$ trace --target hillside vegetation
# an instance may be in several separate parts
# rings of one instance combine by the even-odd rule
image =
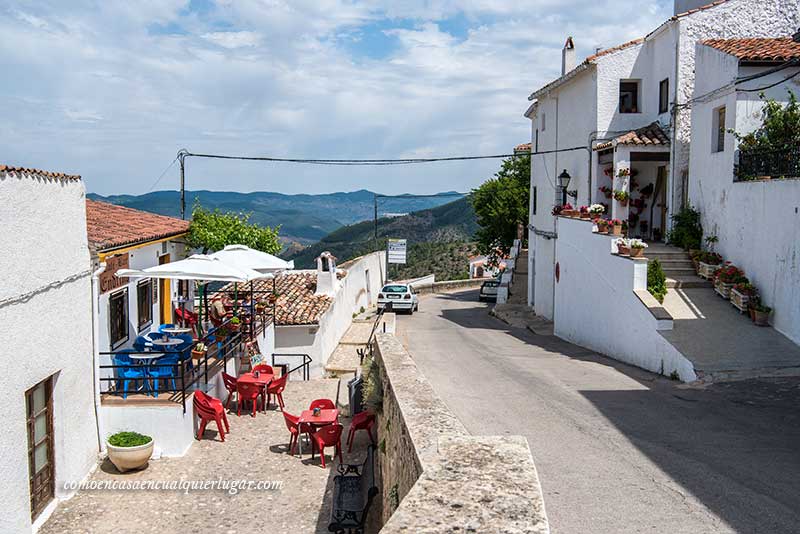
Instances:
[[[390,275],[394,278],[411,278],[434,273],[438,279],[452,279],[465,278],[468,273],[468,258],[472,250],[470,243],[477,228],[474,212],[466,197],[435,208],[422,210],[398,217],[378,219],[378,238],[376,243],[374,221],[367,221],[343,227],[333,232],[318,242],[288,257],[295,260],[297,268],[312,268],[316,257],[327,249],[342,262],[378,250],[385,250],[387,238],[406,238],[409,245],[407,264],[403,266],[392,265]]]

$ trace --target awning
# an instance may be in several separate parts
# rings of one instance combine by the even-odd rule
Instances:
[[[611,148],[617,145],[629,145],[653,147],[668,147],[670,142],[668,137],[658,122],[653,122],[650,125],[628,132],[609,141],[601,143],[595,146],[593,150],[597,151]]]
[[[259,272],[251,269],[241,268],[216,258],[205,255],[193,255],[185,259],[141,270],[127,269],[120,269],[114,274],[119,277],[191,280],[233,282],[247,282],[259,279],[272,278],[272,274]]]
[[[247,246],[235,244],[226,246],[222,251],[218,251],[210,255],[211,258],[216,258],[236,267],[253,270],[265,273],[276,273],[281,271],[294,269],[294,261],[285,261],[273,255],[247,247]]]

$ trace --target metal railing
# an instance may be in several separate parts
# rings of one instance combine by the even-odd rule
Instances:
[[[108,385],[102,393],[116,396],[155,392],[169,394],[171,401],[180,401],[186,414],[186,398],[193,390],[208,386],[209,378],[217,368],[225,369],[229,359],[242,356],[244,337],[241,331],[232,331],[229,319],[218,327],[212,329],[202,338],[183,350],[169,350],[141,351],[121,350],[100,352],[100,356],[111,356],[112,365],[100,365],[100,382]],[[114,362],[115,355],[126,355],[135,360],[137,356],[147,356],[137,363],[118,365]],[[203,357],[197,360],[192,357],[192,351],[201,343],[206,346]],[[158,363],[161,358],[177,354],[180,360],[174,364]],[[127,370],[137,370],[141,376],[129,379],[121,375]],[[132,383],[133,389],[124,390],[124,381]],[[152,370],[158,368],[158,376],[151,376]],[[220,333],[225,333],[224,339],[218,339]],[[104,371],[109,372],[111,376],[103,376]]]
[[[366,347],[362,349],[356,349],[359,356],[359,363],[362,364],[364,359],[367,354],[371,357],[373,356],[374,340],[378,327],[381,323],[384,313],[392,311],[392,303],[388,302],[384,307],[377,310],[377,315],[366,344]]]
[[[764,151],[740,151],[738,157],[738,163],[735,167],[734,178],[735,182],[773,179],[800,178],[800,148],[793,147],[788,149]]]
[[[286,375],[290,375],[298,370],[302,370],[302,378],[305,382],[310,379],[310,365],[313,360],[308,354],[284,353],[273,353],[271,357],[272,359],[272,367],[278,367],[282,369],[282,376]],[[297,357],[302,358],[302,364],[290,369],[288,363],[276,364],[275,357],[281,358],[290,357],[298,358]]]

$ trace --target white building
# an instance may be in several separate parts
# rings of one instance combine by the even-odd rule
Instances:
[[[550,210],[563,200],[557,178],[565,171],[571,178],[567,190],[567,201],[578,206],[598,202],[608,203],[612,217],[625,219],[634,212],[633,231],[647,238],[663,239],[669,229],[671,215],[688,202],[691,123],[688,102],[694,93],[696,42],[705,39],[718,38],[783,36],[792,34],[800,23],[800,4],[793,0],[722,0],[711,3],[701,1],[679,0],[675,2],[675,15],[642,38],[598,52],[576,65],[574,41],[569,37],[562,51],[562,76],[531,94],[532,103],[526,112],[532,127],[532,169],[529,253],[529,302],[539,315],[552,319],[554,314],[557,227]],[[627,206],[605,195],[615,190],[626,191],[637,206]],[[632,171],[635,182],[628,177],[618,178],[621,171]]]
[[[761,127],[763,102],[759,97],[760,93],[784,104],[788,101],[788,89],[800,97],[800,82],[796,76],[800,70],[797,66],[775,71],[787,62],[800,60],[800,44],[790,38],[772,39],[748,39],[705,40],[697,45],[696,66],[703,75],[696,81],[692,111],[692,142],[689,187],[690,202],[700,210],[705,234],[717,236],[716,251],[744,270],[749,279],[758,287],[763,301],[774,309],[774,327],[800,345],[800,207],[800,179],[777,180],[786,171],[770,163],[770,153],[758,157],[763,160],[752,162],[762,168],[757,174],[762,179],[738,180],[735,168],[739,155],[737,140],[728,130],[744,135]],[[800,153],[777,155],[794,165],[792,177],[797,178]]]
[[[84,185],[80,177],[0,165],[0,251],[0,265],[6,282],[0,289],[0,322],[3,326],[3,351],[5,367],[0,395],[5,414],[1,444],[0,473],[4,486],[0,531],[11,533],[30,532],[45,521],[59,499],[70,496],[64,483],[81,482],[96,465],[99,449],[92,357],[91,269],[87,244]]]

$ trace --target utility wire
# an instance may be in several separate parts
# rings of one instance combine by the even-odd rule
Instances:
[[[161,174],[152,185],[148,191],[149,192],[151,192],[161,180],[165,175],[172,167],[179,158],[176,155],[176,157],[164,170]]]

